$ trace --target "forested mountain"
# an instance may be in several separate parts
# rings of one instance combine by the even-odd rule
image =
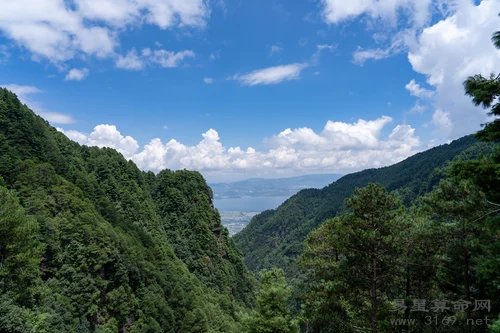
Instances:
[[[253,271],[270,268],[260,273],[260,288],[257,300],[258,310],[247,322],[259,328],[250,332],[296,332],[297,319],[301,331],[310,333],[401,332],[475,332],[500,332],[500,191],[500,137],[499,116],[500,76],[492,73],[488,79],[478,74],[464,81],[465,91],[476,105],[482,105],[493,117],[475,137],[469,136],[413,156],[392,166],[358,172],[344,177],[320,190],[304,190],[293,196],[275,210],[266,211],[254,217],[246,229],[235,236],[238,245],[243,249],[246,261]],[[496,32],[492,39],[498,49],[500,32]],[[293,283],[290,288],[284,279],[285,271]],[[269,286],[270,275],[278,282]],[[271,305],[275,311],[269,311]]]
[[[16,96],[5,89],[0,89],[0,332],[233,332],[239,330],[238,313],[253,303],[253,281],[212,204],[212,193],[200,173],[185,171],[163,171],[157,175],[143,172],[113,149],[81,146],[71,141],[18,101]]]
[[[424,152],[415,155],[394,165],[377,169],[370,169],[344,176],[323,189],[309,189],[303,190],[293,196],[276,209],[266,211],[254,217],[247,227],[233,237],[239,247],[244,253],[247,266],[252,270],[256,272],[262,269],[274,267],[281,267],[291,276],[297,276],[296,258],[303,252],[303,243],[309,233],[327,219],[332,217],[344,209],[344,201],[351,195],[355,188],[365,186],[369,183],[379,183],[391,191],[397,190],[405,203],[409,203],[420,195],[424,194],[432,189],[439,181],[442,176],[441,169],[450,161],[461,154],[467,158],[471,158],[491,149],[491,145],[478,142],[473,136],[467,136],[451,143],[436,147]]]

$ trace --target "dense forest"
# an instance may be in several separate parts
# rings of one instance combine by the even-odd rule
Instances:
[[[254,303],[254,280],[245,267],[241,257],[212,204],[212,193],[200,173],[187,171],[163,171],[157,175],[143,172],[113,149],[81,146],[71,141],[22,104],[12,92],[0,89],[0,332],[233,332],[238,330],[240,312]]]

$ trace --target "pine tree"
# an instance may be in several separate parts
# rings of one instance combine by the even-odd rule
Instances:
[[[296,322],[292,317],[289,306],[292,290],[287,284],[283,270],[277,268],[260,272],[260,281],[259,290],[257,296],[257,311],[245,320],[246,329],[248,333],[291,333],[298,332],[298,327]]]
[[[304,255],[305,265],[311,269],[311,260],[318,259],[315,264],[323,265],[308,272],[319,287],[316,296],[322,301],[310,300],[314,305],[320,302],[331,305],[316,308],[322,312],[315,314],[315,318],[330,317],[332,309],[339,324],[330,324],[329,330],[315,330],[333,332],[343,331],[347,332],[363,329],[378,332],[381,326],[379,320],[388,307],[388,293],[395,281],[400,253],[397,237],[403,228],[403,223],[400,217],[402,206],[398,197],[388,192],[380,185],[370,184],[367,187],[355,190],[353,195],[346,202],[349,212],[331,220],[309,239],[307,250]],[[349,325],[345,325],[344,320],[348,319]],[[321,300],[321,292],[325,293]],[[334,302],[331,297],[337,298]]]

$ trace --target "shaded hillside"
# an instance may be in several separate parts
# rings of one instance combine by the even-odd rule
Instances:
[[[355,188],[365,186],[371,182],[379,183],[385,186],[390,191],[398,190],[405,202],[409,202],[418,196],[431,190],[440,178],[439,169],[459,154],[473,154],[477,154],[477,148],[472,149],[470,153],[466,151],[475,144],[476,140],[470,135],[446,145],[439,146],[413,156],[394,165],[377,169],[370,169],[347,175],[326,187],[322,189],[311,189],[303,190],[293,196],[275,210],[266,211],[254,217],[247,227],[233,237],[239,248],[243,251],[247,265],[251,270],[256,271],[266,268],[277,266],[285,269],[289,275],[296,273],[295,260],[296,256],[302,253],[304,240],[309,233],[326,219],[333,216],[343,208],[344,200],[351,195]]]
[[[220,223],[220,217],[212,205],[212,193],[200,173],[185,171],[165,171],[157,175],[143,172],[113,149],[81,146],[71,141],[19,102],[15,95],[4,89],[0,89],[0,332],[233,332],[239,329],[237,313],[252,302],[252,281],[234,244]]]

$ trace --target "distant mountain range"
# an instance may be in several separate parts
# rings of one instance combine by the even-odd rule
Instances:
[[[311,175],[306,175],[293,177],[269,179],[263,178],[253,178],[241,181],[221,183],[215,183],[209,184],[213,190],[215,199],[219,199],[251,197],[288,197],[303,189],[310,188],[322,188],[338,179],[343,175],[335,174],[313,174]]]

